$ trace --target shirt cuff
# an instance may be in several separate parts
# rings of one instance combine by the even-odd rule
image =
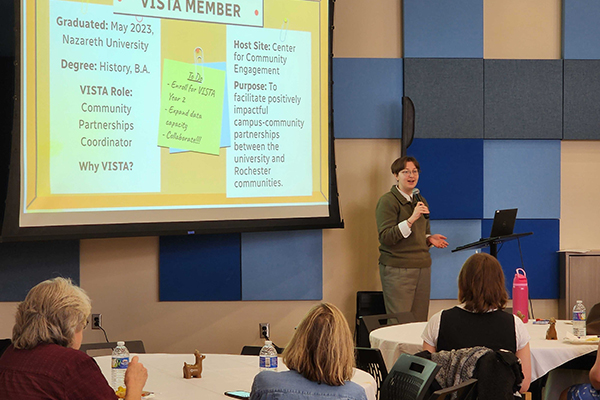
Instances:
[[[409,237],[412,232],[411,228],[408,225],[408,223],[406,219],[398,224],[400,231],[404,238],[405,238]]]

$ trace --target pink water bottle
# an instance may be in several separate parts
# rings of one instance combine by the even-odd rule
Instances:
[[[517,268],[515,276],[513,282],[512,292],[513,306],[513,314],[517,315],[518,311],[524,316],[523,320],[524,324],[528,322],[528,285],[525,271],[521,268]]]

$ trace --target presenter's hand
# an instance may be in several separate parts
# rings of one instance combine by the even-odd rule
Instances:
[[[429,210],[427,206],[422,202],[418,202],[416,205],[410,220],[415,221],[419,219],[423,214],[429,214]]]
[[[432,245],[437,248],[444,248],[448,246],[448,242],[446,241],[446,237],[440,234],[434,234],[428,237],[428,242]]]

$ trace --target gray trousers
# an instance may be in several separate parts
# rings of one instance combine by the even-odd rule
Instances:
[[[417,321],[427,321],[429,308],[431,280],[431,268],[403,268],[387,266],[379,264],[380,275],[386,309],[386,313],[411,312],[415,315]]]

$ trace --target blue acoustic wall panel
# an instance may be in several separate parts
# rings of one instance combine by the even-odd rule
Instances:
[[[483,58],[483,0],[403,0],[404,57],[433,58]]]
[[[485,59],[484,64],[485,88],[485,129],[484,138],[489,139],[562,139],[562,109],[563,87],[562,60],[499,60]]]
[[[333,58],[333,107],[334,133],[336,138],[401,138],[403,82],[403,70],[402,59],[358,58]]]
[[[481,220],[450,220],[446,221],[431,221],[431,229],[432,233],[440,233],[447,237],[449,245],[446,249],[431,248],[430,253],[432,257],[432,276],[431,299],[457,299],[457,282],[458,274],[465,260],[476,251],[472,250],[468,250],[452,253],[451,250],[459,246],[474,242],[480,239],[481,229]]]
[[[600,60],[564,60],[564,124],[563,139],[575,139],[596,140],[600,139]]]
[[[484,145],[484,196],[483,209],[484,217],[492,218],[496,209],[518,208],[518,218],[529,219],[560,219],[560,178],[561,156],[561,141],[534,141],[517,140],[513,141],[497,141],[485,140]]]
[[[415,138],[483,138],[483,59],[405,59],[404,67],[405,71],[405,95],[411,98],[415,106]]]
[[[600,4],[597,0],[563,0],[563,59],[600,59],[600,47],[597,42],[600,37]]]
[[[479,139],[415,139],[406,154],[416,157],[420,164],[422,172],[419,178],[418,187],[430,206],[431,219],[483,219],[483,140]]]
[[[41,281],[57,277],[71,278],[74,283],[79,284],[80,273],[79,269],[80,261],[79,244],[78,240],[66,241],[29,242],[15,243],[0,243],[0,301],[9,302],[15,302],[24,300],[29,290]]]
[[[159,293],[160,301],[226,301],[241,300],[241,275],[240,234],[222,234],[218,235],[172,236],[160,237],[159,274]]]
[[[520,244],[523,256],[523,264],[527,275],[530,298],[535,299],[553,299],[559,297],[559,259],[558,255],[559,245],[559,220],[555,219],[537,220],[517,219],[514,232],[518,233],[533,232],[533,235],[520,238]],[[516,268],[522,268],[518,240],[505,242],[498,250],[498,259],[502,265],[505,275],[507,289],[510,297],[512,293],[512,282],[514,278]],[[482,225],[482,235],[488,236],[491,229],[492,220],[485,219]],[[485,249],[488,254],[490,249]]]
[[[300,231],[253,233],[242,233],[242,300],[322,300],[322,230],[313,230],[311,231]]]

